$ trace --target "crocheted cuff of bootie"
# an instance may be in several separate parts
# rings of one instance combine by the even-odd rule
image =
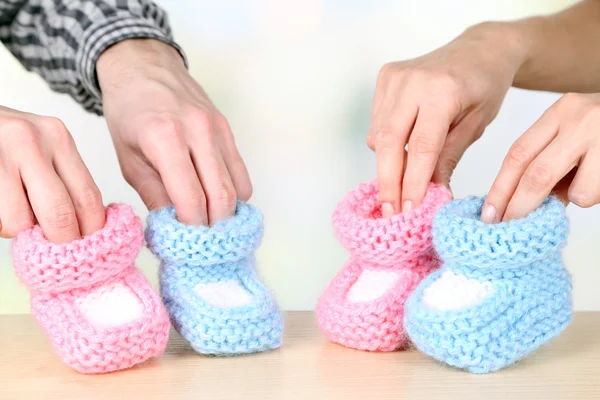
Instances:
[[[235,216],[219,221],[209,227],[203,226],[192,226],[181,223],[177,219],[174,206],[166,207],[150,213],[147,221],[146,240],[151,251],[165,263],[192,266],[207,266],[240,261],[253,253],[260,244],[263,233],[263,217],[258,209],[249,204],[238,201]]]
[[[433,216],[440,207],[452,199],[450,191],[442,185],[430,183],[425,197],[420,207],[409,212],[396,214],[388,218],[382,218],[380,199],[376,181],[360,185],[344,197],[334,212],[332,220],[334,229],[340,242],[352,255],[361,260],[381,265],[389,265],[418,256],[431,251],[431,227]]]
[[[435,249],[444,261],[453,265],[477,266],[481,268],[502,266],[503,267],[514,267],[523,266],[545,258],[549,253],[558,251],[567,243],[568,223],[564,206],[556,197],[548,197],[540,207],[524,218],[495,224],[486,224],[480,221],[480,216],[484,198],[469,197],[461,200],[456,200],[441,208],[434,218],[432,234]]]
[[[18,278],[33,291],[39,293],[56,293],[90,286],[116,276],[132,265],[143,243],[142,224],[130,206],[122,204],[111,204],[106,209],[106,220],[104,228],[79,240],[68,243],[55,244],[47,240],[39,225],[20,233],[14,241],[12,247],[13,262]]]

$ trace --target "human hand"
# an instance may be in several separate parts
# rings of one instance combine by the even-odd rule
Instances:
[[[97,74],[102,93],[105,114],[124,177],[137,192],[150,210],[174,204],[180,222],[196,225],[208,225],[235,213],[237,199],[247,201],[252,193],[252,187],[246,167],[236,147],[233,135],[226,119],[215,107],[201,87],[189,74],[179,53],[170,46],[153,39],[134,39],[123,41],[106,50],[100,57],[97,64]]]
[[[15,237],[20,231],[30,228],[37,221],[40,225],[47,239],[55,243],[69,242],[90,234],[102,228],[105,221],[105,213],[100,192],[79,154],[72,137],[62,122],[58,119],[21,112],[0,106],[0,236],[6,238]]]
[[[373,102],[370,127],[367,138],[367,145],[376,152],[377,164],[377,175],[383,215],[388,216],[401,211],[408,211],[419,206],[426,192],[430,179],[448,185],[453,171],[466,149],[481,136],[485,128],[495,117],[519,67],[524,53],[520,40],[512,30],[503,24],[488,23],[469,29],[464,34],[442,48],[416,59],[388,64],[383,67],[378,78]],[[408,155],[405,149],[408,144]]]
[[[536,123],[531,127],[514,143],[505,159],[482,208],[481,221],[488,223],[505,221],[524,217],[541,205],[546,197],[552,193],[556,195],[564,202],[572,202],[581,207],[590,207],[600,202],[600,94],[577,94],[571,93],[565,95],[546,111]]]

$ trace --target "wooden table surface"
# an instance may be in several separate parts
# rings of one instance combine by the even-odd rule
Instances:
[[[130,370],[104,375],[88,376],[72,371],[59,360],[31,316],[0,316],[0,400],[53,399],[171,399],[345,399],[443,400],[494,399],[566,399],[573,400],[600,399],[600,313],[578,313],[572,324],[562,336],[513,367],[487,375],[474,375],[446,367],[413,350],[390,353],[370,353],[352,350],[327,342],[317,329],[312,312],[289,312],[286,316],[286,334],[284,346],[279,350],[249,356],[218,358],[198,355],[174,332],[165,355]]]

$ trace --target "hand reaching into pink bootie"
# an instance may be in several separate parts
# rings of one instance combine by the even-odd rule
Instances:
[[[56,351],[66,364],[83,373],[102,373],[125,369],[163,353],[167,343],[170,326],[167,313],[159,297],[144,277],[134,266],[135,259],[142,245],[143,235],[141,222],[131,207],[124,205],[109,205],[106,210],[106,223],[103,229],[81,239],[65,244],[53,244],[45,238],[39,226],[20,233],[13,243],[13,260],[17,276],[31,290],[31,308],[33,314],[48,336]]]
[[[451,200],[452,196],[449,190],[439,184],[430,184],[423,203],[419,208],[387,218],[382,217],[376,181],[359,186],[344,197],[333,214],[333,227],[340,242],[351,255],[350,259],[329,285],[318,301],[316,312],[319,327],[330,340],[351,348],[372,351],[393,351],[405,346],[409,340],[403,329],[404,304],[408,296],[423,278],[439,267],[440,263],[432,246],[431,235],[432,219],[439,207]]]

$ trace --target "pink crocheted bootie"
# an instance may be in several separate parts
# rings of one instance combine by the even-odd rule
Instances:
[[[422,206],[414,210],[387,218],[382,217],[376,181],[359,186],[344,197],[333,214],[333,227],[340,242],[351,255],[350,259],[329,285],[318,301],[316,312],[319,327],[330,340],[351,348],[372,351],[393,351],[403,347],[409,342],[403,328],[404,305],[408,296],[421,280],[441,265],[432,246],[431,233],[432,219],[439,207],[451,200],[452,196],[448,189],[440,185],[430,184]]]
[[[49,337],[54,348],[65,363],[81,373],[104,373],[127,368],[163,353],[167,343],[170,326],[167,313],[159,297],[144,277],[134,266],[135,259],[142,245],[143,235],[141,222],[128,205],[109,205],[106,210],[106,223],[104,228],[82,239],[67,244],[55,244],[48,241],[38,226],[19,234],[13,243],[12,251],[15,270],[18,277],[31,291],[31,305],[32,313]]]

